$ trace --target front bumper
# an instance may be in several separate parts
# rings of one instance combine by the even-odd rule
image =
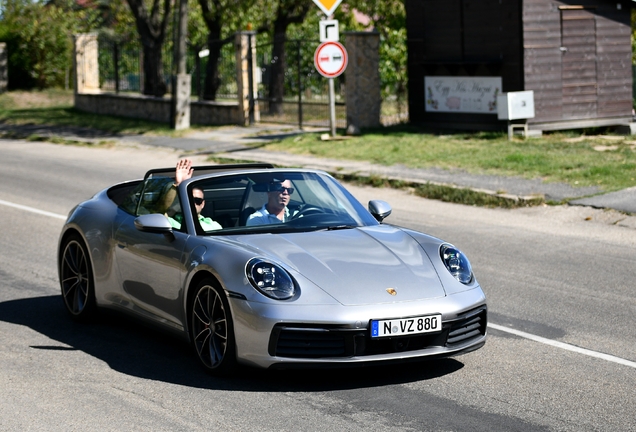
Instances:
[[[237,356],[240,362],[260,367],[285,368],[299,366],[343,366],[371,362],[447,357],[458,355],[478,349],[485,344],[487,323],[487,309],[481,288],[452,296],[407,304],[400,304],[347,307],[328,305],[308,307],[295,307],[291,305],[269,306],[238,300],[233,303]],[[442,312],[442,331],[434,334],[429,333],[377,339],[370,338],[369,321],[375,319],[419,315]]]

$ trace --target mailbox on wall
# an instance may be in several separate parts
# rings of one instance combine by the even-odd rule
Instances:
[[[498,120],[513,120],[535,118],[534,103],[534,96],[533,91],[520,91],[518,92],[513,92],[503,93],[497,97]]]
[[[503,93],[497,97],[497,112],[499,120],[507,120],[508,124],[508,136],[511,140],[515,128],[523,129],[524,138],[528,136],[528,130],[527,119],[535,117],[534,102],[534,96],[533,91],[521,91],[513,92]],[[520,124],[512,123],[512,120],[525,120]]]

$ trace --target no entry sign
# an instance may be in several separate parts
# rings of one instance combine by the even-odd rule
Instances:
[[[315,52],[314,58],[315,66],[319,73],[325,77],[330,78],[336,77],[342,74],[346,68],[348,60],[347,52],[343,45],[335,41],[327,41],[319,45]]]

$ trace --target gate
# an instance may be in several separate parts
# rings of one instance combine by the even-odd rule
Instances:
[[[287,40],[285,44],[285,59],[273,58],[273,43],[256,45],[257,65],[258,74],[257,78],[258,86],[257,98],[259,105],[261,122],[296,124],[301,130],[304,126],[329,127],[329,99],[328,80],[318,73],[314,66],[314,53],[319,44],[319,41],[297,40]],[[334,79],[335,89],[336,121],[336,128],[346,128],[346,109],[344,75]],[[284,74],[282,98],[277,98],[273,93],[272,67],[279,61],[283,61]]]
[[[143,50],[138,40],[126,41],[122,42],[100,35],[98,41],[99,88],[103,91],[118,93],[122,92],[141,93],[144,87],[144,79]],[[171,45],[165,44],[162,48],[162,64],[163,70],[161,74],[163,81],[166,86],[166,93],[170,93],[171,85],[173,53]]]
[[[107,38],[100,38],[98,47],[99,79],[99,87],[102,91],[120,93],[127,92],[142,93],[144,85],[143,60],[142,49],[138,41],[134,41],[126,43],[115,42]],[[228,100],[235,101],[237,97],[236,64],[235,58],[234,45],[225,41],[219,41],[222,45],[216,67],[217,71],[216,81],[216,100]],[[207,66],[209,58],[204,47],[189,47],[186,56],[186,62],[187,72],[192,76],[191,93],[193,100],[203,100],[204,83]],[[167,43],[162,50],[163,75],[167,94],[171,93],[173,71],[173,53],[171,44]]]

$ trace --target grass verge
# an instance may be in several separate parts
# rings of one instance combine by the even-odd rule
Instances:
[[[510,142],[505,133],[468,133],[436,134],[419,130],[414,127],[401,125],[366,132],[361,136],[342,141],[321,141],[318,133],[287,138],[267,145],[265,149],[337,159],[366,161],[387,166],[397,164],[413,168],[432,168],[461,169],[471,173],[537,178],[547,182],[561,182],[575,186],[596,186],[605,191],[613,191],[636,185],[636,140],[628,136],[612,135],[602,130],[550,133],[538,138],[525,139],[515,138]]]
[[[47,125],[93,129],[115,134],[154,134],[177,137],[185,135],[188,131],[175,131],[166,124],[128,118],[98,115],[79,111],[73,108],[73,92],[59,89],[51,89],[43,91],[16,91],[0,94],[0,123],[13,126],[34,125]],[[23,136],[19,138],[27,138]]]

